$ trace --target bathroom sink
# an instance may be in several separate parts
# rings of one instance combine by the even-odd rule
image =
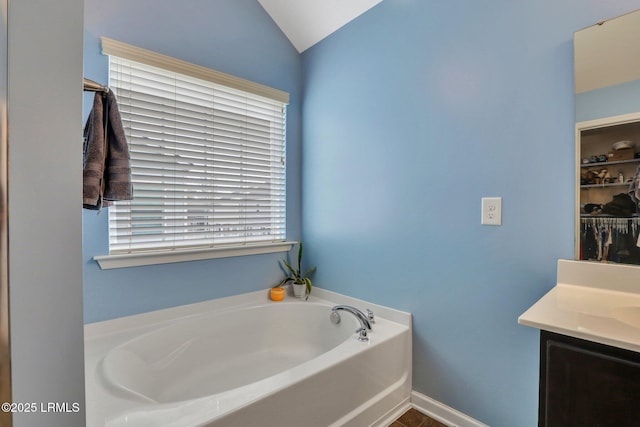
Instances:
[[[640,306],[625,306],[621,307],[617,307],[612,310],[611,315],[614,319],[633,327],[640,328]]]

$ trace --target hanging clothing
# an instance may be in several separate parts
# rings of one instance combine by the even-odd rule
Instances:
[[[580,259],[607,262],[611,262],[640,265],[640,217],[635,216],[626,218],[599,217],[582,217],[580,235]]]
[[[105,92],[96,92],[92,109],[84,128],[83,161],[83,207],[87,209],[98,210],[103,206],[108,206],[110,201],[125,200],[131,200],[133,196],[128,146],[117,105],[116,98],[112,91]]]

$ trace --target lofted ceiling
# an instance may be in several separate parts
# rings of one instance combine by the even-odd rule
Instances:
[[[272,18],[298,51],[301,53],[382,1],[383,0],[257,0]]]

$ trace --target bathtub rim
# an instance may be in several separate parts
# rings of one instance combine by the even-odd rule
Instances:
[[[289,295],[283,301],[273,302],[268,298],[269,290],[267,289],[237,295],[177,306],[90,323],[84,325],[84,334],[85,342],[106,338],[110,335],[137,332],[141,333],[145,330],[158,327],[165,323],[196,316],[212,310],[226,311],[255,305],[257,303],[267,303],[282,304],[299,303],[299,300]],[[372,303],[314,286],[313,294],[309,296],[308,302],[342,304],[351,305],[363,309],[370,308],[375,315],[385,319],[412,328],[412,317],[411,313]]]

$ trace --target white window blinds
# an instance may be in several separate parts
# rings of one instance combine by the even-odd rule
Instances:
[[[109,245],[111,254],[145,251],[202,248],[226,245],[283,241],[285,237],[285,137],[286,107],[285,103],[204,80],[111,55],[109,84],[116,96],[130,150],[134,200],[118,203],[109,208]]]

